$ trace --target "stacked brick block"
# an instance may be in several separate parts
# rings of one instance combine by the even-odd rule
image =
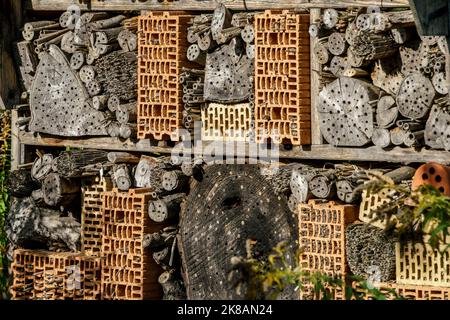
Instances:
[[[361,201],[359,215],[359,219],[362,221],[383,229],[386,227],[386,220],[375,220],[376,216],[375,211],[390,201],[388,196],[395,194],[394,190],[386,188],[378,192],[370,192],[367,190],[362,191]]]
[[[202,131],[201,136],[203,141],[226,141],[249,142],[253,140],[254,136],[254,131],[252,128],[252,112],[249,103],[230,105],[212,103],[208,105],[208,107],[203,109],[201,114],[202,124]]]
[[[308,14],[300,14],[287,11],[278,12],[272,11],[266,11],[255,16],[255,85],[255,124],[257,141],[265,141],[269,139],[274,142],[289,143],[296,145],[311,144],[310,103],[310,37],[308,33],[310,18]]]
[[[74,253],[58,253],[45,251],[18,249],[14,253],[14,257],[12,265],[13,279],[13,284],[11,288],[12,299],[51,300],[95,300],[100,299],[101,281],[100,275],[101,271],[101,265],[100,258],[92,257]]]
[[[137,133],[139,139],[174,140],[178,139],[177,129],[182,128],[182,89],[179,83],[179,76],[183,66],[188,66],[186,55],[187,42],[186,37],[187,24],[191,16],[176,13],[166,12],[151,12],[147,15],[139,17],[138,26],[138,108],[137,112],[138,129]]]
[[[450,287],[450,252],[447,248],[447,245],[442,245],[439,249],[432,249],[427,243],[418,243],[409,242],[405,243],[396,243],[396,279],[398,284],[411,285],[446,287]]]
[[[299,242],[301,251],[300,262],[303,270],[310,272],[318,272],[331,276],[342,277],[343,281],[348,271],[348,266],[346,261],[345,238],[345,227],[356,220],[358,212],[356,207],[349,205],[338,205],[333,202],[323,203],[317,203],[311,201],[307,204],[301,204],[299,207]],[[334,299],[345,299],[344,291],[338,289],[333,293]],[[311,293],[310,290],[304,290],[301,294],[301,298],[310,297]]]
[[[103,202],[102,193],[112,189],[112,183],[110,178],[105,178],[100,182],[100,178],[96,178],[95,183],[91,185],[87,185],[82,188],[83,196],[82,221],[81,226],[82,252],[87,255],[94,255],[99,256],[101,253],[103,226],[102,208]]]
[[[148,249],[144,251],[143,242],[145,234],[159,231],[161,225],[150,222],[148,214],[148,203],[151,198],[151,189],[135,189],[128,192],[120,192],[116,189],[110,192],[105,192],[103,196],[103,215],[104,227],[102,249],[103,262],[102,283],[102,294],[104,299],[121,299],[130,300],[157,299],[161,297],[162,293],[158,280],[158,276],[162,272],[160,268],[154,261]]]

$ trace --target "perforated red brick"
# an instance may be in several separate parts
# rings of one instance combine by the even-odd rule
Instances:
[[[104,299],[157,299],[161,297],[162,291],[158,281],[158,277],[162,270],[154,261],[149,250],[144,250],[143,245],[144,234],[160,231],[162,225],[150,221],[148,214],[148,203],[151,198],[152,189],[133,189],[126,192],[119,192],[116,188],[112,191],[103,193],[103,233],[102,254],[103,258],[102,283],[102,293]]]
[[[84,300],[99,299],[101,295],[100,277],[101,267],[100,258],[96,257],[90,257],[75,253],[58,253],[45,251],[17,249],[14,253],[14,260],[12,264],[13,278],[13,285],[11,288],[12,299],[19,299],[48,300],[60,300],[64,299],[77,300]]]
[[[254,23],[255,31],[255,124],[257,141],[265,141],[270,138],[274,142],[290,143],[294,145],[311,144],[310,131],[310,38],[308,32],[310,21],[309,14],[302,14],[285,11],[267,11],[256,15]]]
[[[82,252],[87,255],[100,255],[101,251],[103,227],[102,208],[103,200],[102,193],[112,189],[112,183],[110,178],[106,177],[100,182],[100,178],[96,178],[95,183],[90,185],[85,186],[82,188],[83,198],[82,219],[81,226]]]
[[[144,16],[140,16],[138,20],[138,120],[138,138],[143,139],[178,140],[177,129],[182,128],[182,112],[183,108],[182,97],[182,89],[179,83],[179,77],[182,67],[189,67],[193,63],[188,63],[186,55],[187,42],[186,35],[187,25],[191,17],[190,15],[170,12],[151,12]]]

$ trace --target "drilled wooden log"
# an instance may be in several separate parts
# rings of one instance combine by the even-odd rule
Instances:
[[[331,72],[334,76],[339,77],[343,76],[345,70],[349,68],[349,62],[347,57],[334,56],[331,61],[330,63],[330,67],[329,67]]]
[[[114,27],[116,28],[104,29],[100,31],[93,32],[92,35],[95,39],[94,43],[107,44],[117,41],[118,36],[120,32],[124,31],[124,27]]]
[[[233,14],[232,18],[231,25],[235,27],[244,27],[247,25],[252,25],[253,23],[255,14],[258,14],[255,12],[251,12],[245,11],[247,12],[238,12]]]
[[[124,191],[128,191],[132,186],[132,179],[131,179],[129,166],[125,164],[118,164],[113,167],[112,172],[112,179],[114,183],[114,184],[119,190]]]
[[[323,23],[314,23],[309,26],[309,30],[308,31],[311,38],[324,38],[329,36],[332,32],[332,30],[324,28],[323,25]]]
[[[211,28],[212,36],[214,40],[217,40],[217,38],[220,34],[222,30],[227,28],[231,26],[232,14],[223,4],[219,4],[214,11],[211,23]]]
[[[249,24],[242,29],[241,34],[242,39],[248,44],[250,44],[255,41],[254,40],[255,36],[254,29],[253,25]]]
[[[180,211],[180,206],[182,202],[185,197],[185,193],[177,193],[179,194],[174,194],[166,196],[160,199],[154,200],[150,200],[148,206],[148,212],[149,216],[153,221],[161,223],[162,222],[167,222],[177,218]]]
[[[375,87],[368,83],[358,79],[342,77],[328,85],[321,91],[318,108],[320,120],[320,129],[326,141],[332,145],[337,146],[362,146],[370,142],[374,126],[374,111],[376,103],[378,102],[379,90]]]
[[[425,132],[424,130],[420,130],[420,131],[411,132],[407,132],[404,142],[405,146],[410,147],[414,147],[423,145],[424,136]]]
[[[47,205],[51,206],[55,206],[59,205],[64,206],[70,204],[80,191],[80,184],[72,180],[67,179],[61,176],[57,173],[52,172],[46,176],[42,184],[42,189],[44,196],[44,200]]]
[[[181,281],[175,275],[175,269],[171,269],[171,270],[163,272],[158,278],[158,283],[162,286],[164,295],[163,300],[186,300],[186,292],[184,287]]]
[[[20,61],[21,66],[22,66],[25,73],[32,73],[36,71],[36,68],[38,64],[38,60],[36,55],[33,49],[31,42],[27,41],[22,41],[17,43],[17,50],[19,55]]]
[[[399,146],[403,145],[405,140],[406,135],[406,131],[405,131],[401,128],[397,127],[395,128],[390,130],[390,133],[391,141],[394,145]]]
[[[70,67],[74,70],[78,70],[84,65],[85,61],[85,56],[83,52],[81,51],[75,51],[72,55],[70,59]]]
[[[430,115],[426,123],[425,132],[425,141],[427,145],[433,148],[440,149],[450,150],[450,109],[449,104],[448,97],[444,97],[442,98],[436,99],[435,103],[431,110]]]
[[[131,122],[135,122],[137,118],[137,107],[135,102],[131,102],[133,103],[123,104],[118,106],[116,112],[115,111],[116,118],[119,123],[124,124]]]
[[[119,26],[120,24],[126,17],[122,15],[117,16],[102,20],[98,20],[90,23],[86,25],[86,27],[87,31],[91,32],[96,31],[103,29],[115,27]]]
[[[327,64],[331,59],[332,56],[330,54],[326,45],[327,44],[321,43],[320,42],[316,44],[314,48],[314,54],[318,62],[323,65]]]
[[[304,169],[306,170],[300,169],[302,170],[293,170],[290,181],[290,188],[293,196],[297,199],[298,203],[306,203],[311,197],[312,199],[312,194],[309,187],[309,183],[312,178],[315,174],[313,170]]]
[[[102,111],[106,109],[107,109],[108,96],[104,95],[100,95],[98,96],[94,96],[92,99],[92,107],[97,110]]]
[[[116,112],[116,111],[120,104],[120,100],[118,96],[116,95],[110,95],[107,102],[108,109],[112,112]]]
[[[137,48],[137,35],[133,32],[129,30],[124,30],[119,33],[117,40],[122,50],[126,52],[131,51],[135,51]]]
[[[336,189],[335,188],[336,178],[334,172],[330,171],[331,172],[325,172],[318,174],[311,178],[308,184],[311,193],[315,197],[322,199],[328,199],[332,198],[335,194]]]
[[[194,62],[198,63],[202,65],[205,65],[206,61],[206,54],[200,50],[199,46],[196,44],[191,44],[187,50],[187,56],[188,60]]]
[[[184,173],[180,170],[172,170],[174,171],[169,171],[165,172],[162,176],[162,186],[164,190],[169,191],[182,191],[186,188],[189,181],[189,178],[183,174]]]
[[[144,237],[143,246],[146,250],[147,247],[150,251],[154,252],[159,251],[166,247],[167,246],[165,242],[163,237],[162,237],[160,232],[154,232],[156,233],[146,234]]]
[[[334,55],[339,56],[345,54],[347,50],[348,46],[348,44],[345,39],[345,34],[336,32],[334,32],[329,36],[328,41],[328,50]]]
[[[165,248],[152,254],[154,261],[164,269],[167,269],[170,265],[171,249],[168,247]]]
[[[7,180],[6,185],[11,195],[15,197],[29,197],[34,190],[39,188],[39,184],[34,181],[31,175],[31,172],[27,170],[13,170],[9,175]]]
[[[161,184],[161,177],[164,172],[159,166],[159,162],[154,158],[146,156],[142,156],[138,164],[134,174],[134,182],[136,187],[147,188],[151,188],[156,191],[160,191],[162,187]]]
[[[387,95],[380,98],[378,102],[377,107],[376,118],[377,126],[381,128],[388,128],[392,127],[396,123],[398,116],[398,109],[396,105],[395,100],[392,96]]]
[[[384,148],[388,148],[391,144],[391,139],[390,132],[388,129],[382,128],[375,128],[373,132],[372,139],[372,143],[373,141],[374,145],[384,149]]]
[[[95,52],[96,56],[98,56],[99,57],[111,52],[118,50],[120,47],[118,43],[114,43],[110,44],[96,44],[94,48],[93,48]]]
[[[140,159],[139,157],[133,154],[125,152],[110,152],[107,154],[107,158],[110,163],[118,164],[123,163],[130,163],[134,164],[139,163]]]
[[[123,139],[132,139],[136,138],[137,130],[137,125],[135,124],[127,123],[129,124],[125,124],[121,123],[119,127],[119,137]]]
[[[89,95],[92,97],[96,96],[102,93],[102,88],[99,82],[94,79],[95,80],[88,81],[85,85],[86,88]]]
[[[411,74],[405,78],[401,85],[398,93],[396,99],[397,104],[400,114],[408,118],[415,119],[420,119],[427,116],[432,106],[436,93],[430,80],[422,75],[417,73]]]
[[[94,80],[95,80],[96,72],[94,67],[92,66],[86,65],[82,67],[79,72],[79,76],[81,80],[82,81],[86,84]]]
[[[113,121],[109,123],[106,129],[107,130],[107,134],[112,137],[119,137],[120,135],[120,125],[118,122],[114,121]]]
[[[33,179],[37,181],[41,181],[50,173],[52,169],[52,165],[53,157],[51,154],[44,154],[42,157],[38,157],[33,163],[33,165],[31,171],[31,175]]]
[[[345,203],[352,204],[350,203],[354,203],[359,199],[360,195],[356,192],[358,185],[351,179],[341,179],[336,182],[336,193],[338,198]]]
[[[353,20],[356,15],[356,13],[351,10],[344,11],[340,11],[333,9],[325,9],[323,15],[323,24],[325,28],[330,29],[336,28],[337,29],[342,29],[342,30],[346,28],[348,23]]]
[[[449,92],[448,84],[446,78],[446,74],[442,72],[438,72],[440,73],[437,73],[433,76],[432,81],[434,87],[437,93],[444,95],[447,95]]]
[[[213,40],[210,32],[207,32],[202,35],[199,35],[198,37],[197,44],[201,51],[208,51],[214,49],[216,46],[217,48],[217,43]]]

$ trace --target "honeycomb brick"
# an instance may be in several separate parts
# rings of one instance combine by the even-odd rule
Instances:
[[[100,256],[101,250],[103,227],[102,208],[103,201],[102,193],[112,189],[112,184],[111,179],[105,177],[102,181],[97,177],[94,182],[95,183],[82,187],[83,200],[81,228],[81,240],[82,238],[81,249],[83,254]]]
[[[13,285],[11,288],[12,299],[19,299],[42,300],[62,300],[66,299],[75,300],[91,300],[101,298],[100,285],[101,261],[99,257],[91,257],[76,253],[59,253],[37,250],[31,250],[17,249],[14,253],[14,260],[12,264],[13,278]]]
[[[255,118],[256,140],[262,142],[269,140],[282,143],[290,143],[294,145],[306,145],[311,143],[310,80],[310,40],[308,29],[310,21],[309,14],[302,14],[285,11],[266,11],[256,15],[254,23],[255,31]]]
[[[418,243],[408,242],[406,243],[396,243],[396,280],[398,284],[413,285],[426,285],[444,287],[450,287],[450,253],[447,249],[447,245],[441,245],[439,250],[430,248],[432,247],[425,243]]]
[[[120,192],[116,189],[103,193],[103,216],[104,220],[102,250],[103,263],[102,276],[102,293],[103,299],[121,299],[128,300],[157,299],[162,297],[162,290],[158,282],[158,277],[162,270],[154,261],[150,251],[143,248],[143,242],[145,234],[159,231],[165,225],[152,222],[148,215],[148,203],[151,198],[152,189],[133,189],[126,192]]]
[[[395,191],[388,188],[386,188],[376,193],[370,193],[367,189],[362,192],[360,208],[359,215],[359,219],[364,222],[383,229],[385,228],[388,221],[386,220],[375,220],[376,217],[375,212],[383,205],[389,202],[389,196],[395,193]]]
[[[187,45],[186,34],[187,25],[191,17],[185,13],[163,12],[150,12],[146,15],[138,18],[138,87],[137,134],[139,139],[172,140],[177,141],[179,137],[177,132],[182,126],[182,113],[183,109],[182,96],[182,89],[179,83],[179,77],[182,67],[189,67],[193,64],[187,61],[186,52]]]
[[[450,288],[446,287],[433,286],[415,285],[409,284],[387,283],[381,283],[376,287],[387,296],[388,300],[392,300],[396,298],[388,291],[394,290],[400,299],[413,300],[450,300]]]
[[[203,141],[230,141],[249,142],[253,140],[254,132],[252,125],[252,111],[249,103],[230,105],[212,103],[203,109],[201,114],[202,122],[202,129],[201,136]]]

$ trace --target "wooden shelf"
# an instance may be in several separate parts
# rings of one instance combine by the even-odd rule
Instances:
[[[290,150],[280,150],[279,155],[280,159],[314,160],[335,161],[375,162],[408,163],[424,163],[432,161],[438,162],[443,164],[450,165],[450,152],[435,150],[428,150],[424,149],[417,151],[411,148],[403,148],[397,147],[391,150],[383,150],[374,146],[366,148],[338,148],[327,145],[312,145],[314,146],[296,147]],[[167,147],[152,146],[148,140],[142,140],[136,143],[128,140],[123,142],[117,138],[104,137],[94,138],[60,138],[41,135],[34,136],[33,134],[25,132],[19,132],[19,139],[21,144],[26,145],[56,147],[89,148],[108,150],[160,154],[170,154],[175,148]],[[203,142],[203,148],[197,147],[193,149],[187,148],[183,148],[182,145],[177,145],[176,150],[185,154],[193,153],[198,155],[202,154],[207,156],[212,154],[215,157],[220,157],[224,155],[224,150],[211,147],[213,143]],[[251,152],[249,150],[249,145],[246,143],[245,148],[234,150],[238,157],[248,156]]]
[[[78,5],[81,10],[96,10],[107,11],[124,10],[128,11],[147,10],[171,10],[204,11],[213,10],[217,5],[217,1],[203,0],[176,0],[166,3],[149,0],[145,1],[140,1],[136,0],[134,4],[129,0],[97,0],[85,1],[63,0],[27,0],[27,8],[39,11],[64,11],[71,5]],[[237,10],[253,10],[276,9],[298,9],[321,8],[342,8],[352,6],[404,7],[410,6],[408,0],[345,0],[343,1],[335,0],[247,0],[223,0],[222,3],[230,9]]]

